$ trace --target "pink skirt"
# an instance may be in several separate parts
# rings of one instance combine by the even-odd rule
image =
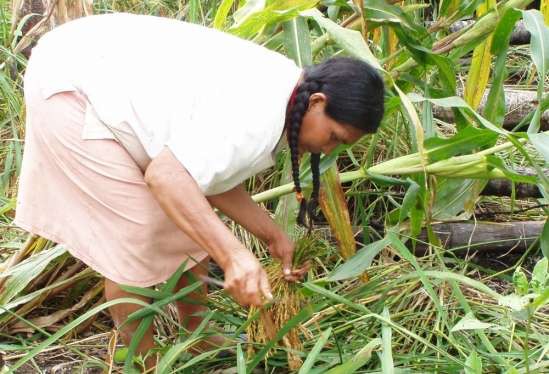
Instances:
[[[141,171],[125,150],[114,139],[82,140],[86,103],[84,99],[77,91],[60,92],[45,100],[41,94],[40,73],[27,71],[25,79],[26,124],[25,147],[19,184],[15,224],[28,231],[66,246],[70,253],[107,278],[118,283],[146,287],[165,281],[186,259],[188,269],[207,257],[207,253],[179,229],[165,214],[146,185]]]

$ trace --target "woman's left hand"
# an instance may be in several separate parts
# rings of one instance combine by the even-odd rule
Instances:
[[[301,279],[308,270],[308,266],[306,265],[298,269],[293,269],[293,257],[295,245],[291,239],[284,233],[280,232],[276,237],[269,241],[268,248],[271,256],[280,260],[282,264],[282,269],[284,277],[287,281],[296,281]]]

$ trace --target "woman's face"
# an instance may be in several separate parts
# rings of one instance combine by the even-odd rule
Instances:
[[[337,122],[325,114],[326,96],[322,93],[314,93],[309,100],[309,107],[303,118],[298,139],[298,145],[299,153],[307,152],[328,154],[340,144],[352,144],[359,140],[365,134],[362,130],[347,124]]]

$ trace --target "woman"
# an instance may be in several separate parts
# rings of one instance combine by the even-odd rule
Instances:
[[[33,50],[25,76],[25,97],[27,109],[26,137],[15,223],[26,230],[67,246],[70,253],[104,276],[106,300],[134,296],[120,289],[120,284],[148,287],[165,280],[187,259],[187,269],[197,276],[206,274],[210,257],[224,270],[226,290],[242,305],[260,305],[271,296],[267,276],[256,258],[244,247],[211,209],[215,207],[267,244],[271,254],[282,261],[284,274],[290,281],[301,275],[291,267],[294,244],[261,207],[254,203],[241,184],[245,179],[274,164],[274,155],[287,136],[291,152],[295,190],[302,203],[301,216],[314,210],[314,203],[307,209],[299,181],[299,154],[312,151],[314,190],[311,201],[318,199],[318,154],[327,154],[341,143],[350,144],[377,129],[383,113],[383,81],[367,63],[347,58],[332,59],[303,71],[285,57],[250,42],[208,28],[159,17],[121,14],[84,17],[63,25],[46,34]],[[180,319],[191,331],[199,325],[204,306],[181,302],[177,305]],[[118,326],[139,306],[123,303],[109,309]],[[128,345],[137,322],[122,328],[122,340]],[[149,330],[137,351],[145,352],[154,344]],[[119,136],[133,137],[140,149],[130,149]],[[206,286],[192,298],[205,298]],[[178,288],[186,285],[184,276]]]

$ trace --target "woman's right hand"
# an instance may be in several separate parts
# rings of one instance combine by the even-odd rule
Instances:
[[[225,276],[224,289],[228,291],[238,303],[244,306],[254,306],[258,307],[262,306],[265,302],[273,299],[267,275],[265,271],[257,259],[251,252],[244,248],[232,253],[231,259],[224,270]]]

